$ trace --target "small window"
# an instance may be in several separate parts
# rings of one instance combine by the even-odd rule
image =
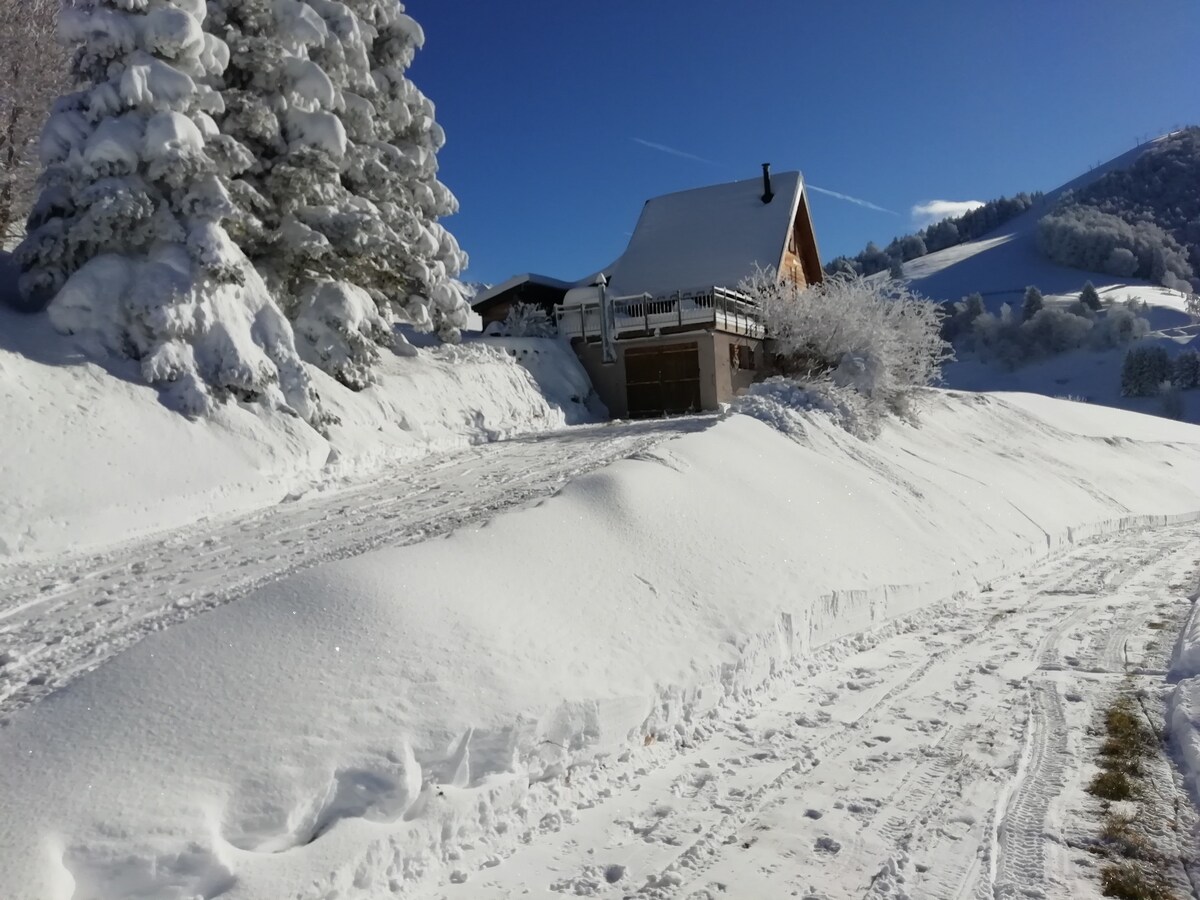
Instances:
[[[729,348],[730,352],[730,364],[732,369],[751,370],[755,369],[754,351],[752,347],[739,345],[735,344],[731,344]]]

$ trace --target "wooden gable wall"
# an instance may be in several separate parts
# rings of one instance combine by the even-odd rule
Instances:
[[[788,279],[801,286],[822,282],[823,272],[820,262],[806,196],[802,193],[790,231],[782,266],[781,276]]]

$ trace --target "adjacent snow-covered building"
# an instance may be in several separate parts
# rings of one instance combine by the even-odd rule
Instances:
[[[485,324],[502,321],[516,302],[535,303],[556,317],[560,335],[570,340],[599,394],[615,416],[649,416],[717,408],[753,382],[764,362],[763,324],[759,308],[736,288],[760,267],[802,284],[820,282],[823,275],[801,174],[793,171],[772,175],[765,165],[762,177],[667,194],[647,201],[626,250],[611,267],[574,283],[532,273],[519,275],[478,294],[473,304]],[[606,329],[603,319],[606,307],[611,316]]]

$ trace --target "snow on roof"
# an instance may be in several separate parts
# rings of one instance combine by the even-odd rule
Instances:
[[[528,282],[549,287],[559,288],[565,291],[576,285],[574,283],[534,273],[524,273],[513,277],[501,283],[481,291],[472,299],[471,304],[473,308],[478,309],[496,297],[524,283]]]
[[[761,177],[663,195],[647,201],[625,252],[616,263],[610,279],[610,290],[619,296],[645,292],[656,294],[681,289],[716,286],[734,287],[758,267],[780,267],[802,190],[801,174],[797,171],[772,174],[773,201],[763,204]]]

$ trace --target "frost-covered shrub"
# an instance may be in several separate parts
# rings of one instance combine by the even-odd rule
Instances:
[[[778,364],[785,375],[806,380],[825,378],[840,386],[852,388],[869,401],[894,409],[901,408],[906,392],[938,381],[943,362],[952,357],[950,346],[940,335],[941,307],[914,294],[901,284],[887,279],[834,276],[815,286],[799,287],[787,280],[776,280],[773,273],[760,271],[740,288],[763,307],[768,338],[773,342]]]
[[[1163,382],[1169,383],[1172,370],[1170,359],[1166,350],[1160,346],[1144,346],[1133,348],[1127,352],[1123,362],[1121,377],[1122,395],[1139,397],[1154,396],[1160,393]]]
[[[973,352],[983,359],[1011,369],[1072,350],[1086,347],[1099,350],[1124,345],[1145,335],[1149,328],[1148,322],[1123,306],[1114,306],[1104,313],[1096,314],[1082,306],[1077,310],[1049,307],[1043,308],[1026,321],[1019,321],[1006,303],[998,315],[986,313],[976,318],[970,333],[962,341],[963,348]]]
[[[941,325],[941,334],[944,340],[953,343],[966,334],[970,332],[976,319],[987,311],[982,295],[978,293],[972,293],[948,306]]]
[[[774,376],[751,386],[731,404],[733,411],[756,418],[790,436],[799,437],[804,436],[806,415],[814,412],[826,415],[837,425],[857,437],[866,440],[876,437],[880,431],[881,417],[877,408],[855,390],[837,386],[828,379],[820,378],[802,383],[782,376]]]
[[[554,337],[557,333],[557,329],[553,321],[543,308],[535,304],[517,302],[512,305],[504,321],[498,331],[500,335],[510,337]]]
[[[1041,358],[1052,356],[1083,346],[1087,341],[1094,326],[1090,317],[1073,314],[1067,310],[1042,308],[1021,324],[1019,331],[1030,356]]]
[[[222,105],[209,84],[226,66],[228,51],[223,41],[201,30],[206,8],[197,0],[170,5],[128,3],[123,0],[100,0],[64,10],[59,24],[64,37],[75,45],[73,76],[82,89],[59,100],[41,138],[42,191],[30,217],[27,237],[17,250],[25,309],[47,308],[53,325],[93,348],[138,359],[145,379],[162,386],[187,413],[201,414],[224,396],[265,400],[287,406],[315,425],[323,421],[319,403],[295,350],[291,328],[257,274],[222,225],[235,212],[227,187],[230,178],[253,162],[245,148],[219,132],[211,116]]]
[[[1130,305],[1123,304],[1110,307],[1102,315],[1095,318],[1095,326],[1090,334],[1088,345],[1091,349],[1099,350],[1110,349],[1126,345],[1144,337],[1149,333],[1150,328],[1148,320],[1140,316]]]

